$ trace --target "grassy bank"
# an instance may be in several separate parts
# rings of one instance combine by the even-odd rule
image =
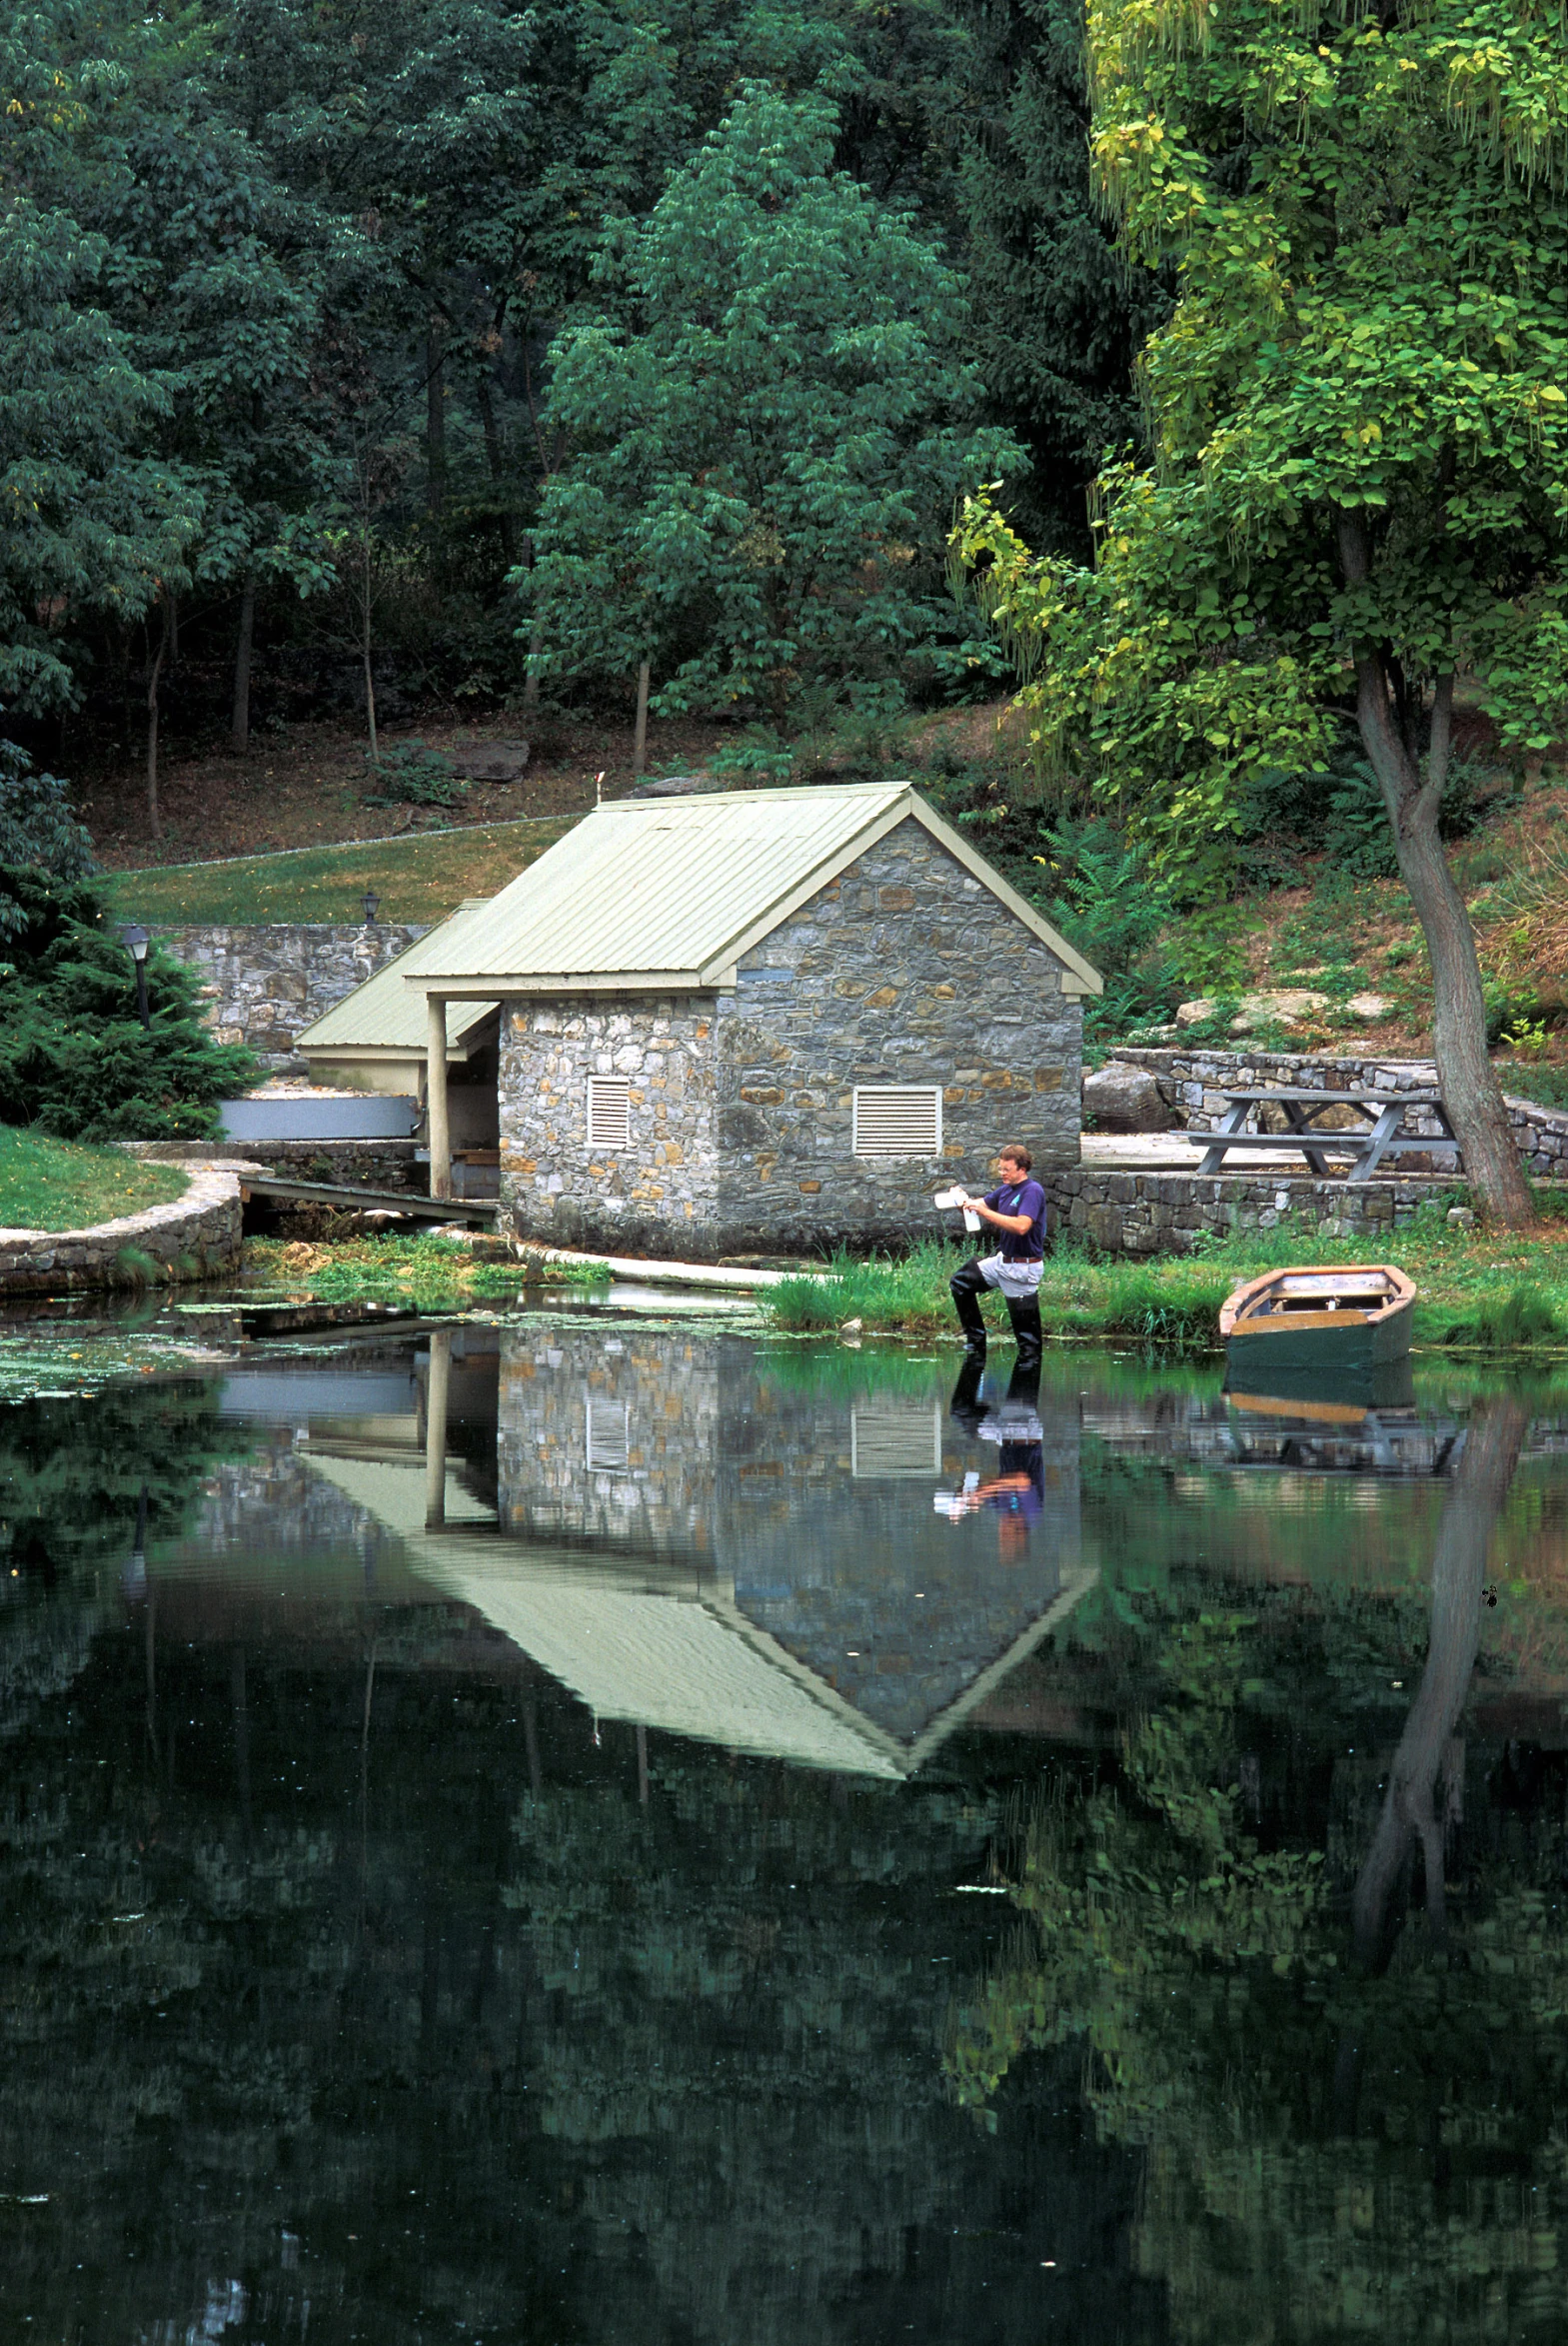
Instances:
[[[576,818],[566,816],[450,830],[376,842],[286,852],[231,861],[141,870],[106,876],[118,918],[154,925],[247,925],[289,922],[358,923],[364,920],[362,900],[367,888],[380,896],[379,918],[390,922],[433,923],[446,917],[465,897],[495,895],[572,827]]]
[[[179,1198],[188,1186],[186,1173],[173,1167],[144,1164],[115,1149],[67,1143],[14,1128],[0,1128],[0,1227],[61,1231],[85,1228]]]
[[[368,1300],[401,1302],[425,1310],[451,1309],[472,1300],[503,1299],[519,1294],[525,1283],[522,1266],[514,1260],[486,1260],[462,1241],[427,1233],[410,1236],[364,1237],[327,1242],[257,1238],[245,1240],[242,1271],[254,1296],[277,1295],[335,1302]],[[604,1284],[609,1274],[576,1265],[531,1265],[528,1284]]]
[[[1186,1257],[1099,1259],[1063,1243],[1048,1257],[1040,1290],[1041,1320],[1048,1337],[1105,1337],[1177,1349],[1214,1347],[1219,1306],[1236,1282],[1282,1262],[1342,1261],[1349,1252],[1381,1255],[1406,1269],[1419,1286],[1416,1342],[1508,1354],[1568,1352],[1568,1223],[1548,1223],[1546,1235],[1531,1240],[1448,1227],[1440,1209],[1428,1209],[1377,1249],[1283,1224],[1272,1231],[1214,1243]],[[795,1332],[826,1332],[858,1318],[863,1332],[928,1337],[957,1332],[947,1282],[964,1251],[931,1242],[900,1260],[835,1258],[830,1279],[785,1281],[770,1297],[777,1326]],[[983,1304],[988,1321],[1003,1335],[1008,1325],[1002,1299],[990,1295]]]

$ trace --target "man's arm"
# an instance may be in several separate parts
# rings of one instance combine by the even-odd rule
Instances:
[[[984,1220],[1001,1229],[1018,1234],[1026,1233],[1032,1225],[1032,1216],[1025,1214],[1006,1214],[996,1211],[980,1199],[970,1196],[968,1200],[970,1208],[981,1216]]]

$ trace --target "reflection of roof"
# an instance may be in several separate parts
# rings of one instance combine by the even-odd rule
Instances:
[[[466,927],[488,900],[474,898],[296,1036],[295,1049],[309,1056],[388,1054],[423,1057],[427,1047],[426,1014],[423,998],[404,981],[436,954],[438,958],[456,949]],[[447,1016],[448,1058],[465,1059],[471,1050],[475,1032],[497,1009],[495,1002],[465,1002],[449,1006]]]
[[[913,819],[1065,964],[1067,992],[1100,992],[1101,979],[1076,952],[904,783],[753,791],[671,800],[617,802],[597,809],[487,905],[442,928],[399,967],[411,986],[485,985],[500,994],[582,984],[654,989],[675,985],[711,985],[846,866],[905,820]]]
[[[910,1776],[1080,1598],[1097,1574],[1076,1565],[1065,1572],[1058,1595],[1000,1657],[976,1676],[912,1743],[901,1741],[871,1720],[742,1612],[721,1582],[651,1558],[611,1560],[561,1546],[484,1536],[495,1517],[447,1474],[447,1528],[427,1529],[425,1467],[416,1461],[371,1461],[324,1454],[312,1446],[307,1462],[400,1537],[413,1560],[451,1595],[481,1613],[602,1717],[634,1721],[740,1750],[781,1757],[798,1764],[892,1780]]]

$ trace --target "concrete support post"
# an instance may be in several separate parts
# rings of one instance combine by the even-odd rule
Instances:
[[[427,1103],[430,1156],[430,1196],[443,1199],[452,1196],[451,1156],[448,1112],[446,999],[432,994],[427,997],[428,1032],[427,1045]]]

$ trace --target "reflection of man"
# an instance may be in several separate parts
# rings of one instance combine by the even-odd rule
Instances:
[[[934,1493],[934,1508],[953,1522],[982,1509],[996,1514],[999,1551],[1003,1559],[1014,1560],[1023,1552],[1031,1527],[1042,1514],[1044,1490],[1043,1438],[1038,1412],[1038,1371],[1023,1364],[1021,1350],[1004,1399],[987,1403],[981,1392],[983,1361],[972,1353],[965,1359],[952,1395],[950,1413],[971,1437],[997,1444],[997,1473],[986,1480],[971,1472],[965,1476],[962,1490]]]
[[[1008,1144],[997,1154],[998,1186],[981,1199],[968,1197],[969,1208],[1001,1235],[997,1252],[962,1264],[949,1284],[969,1352],[983,1358],[987,1338],[978,1298],[986,1288],[999,1288],[1005,1300],[1018,1348],[1019,1367],[1038,1367],[1043,1349],[1038,1299],[1047,1211],[1043,1187],[1030,1177],[1031,1156],[1021,1145]]]

